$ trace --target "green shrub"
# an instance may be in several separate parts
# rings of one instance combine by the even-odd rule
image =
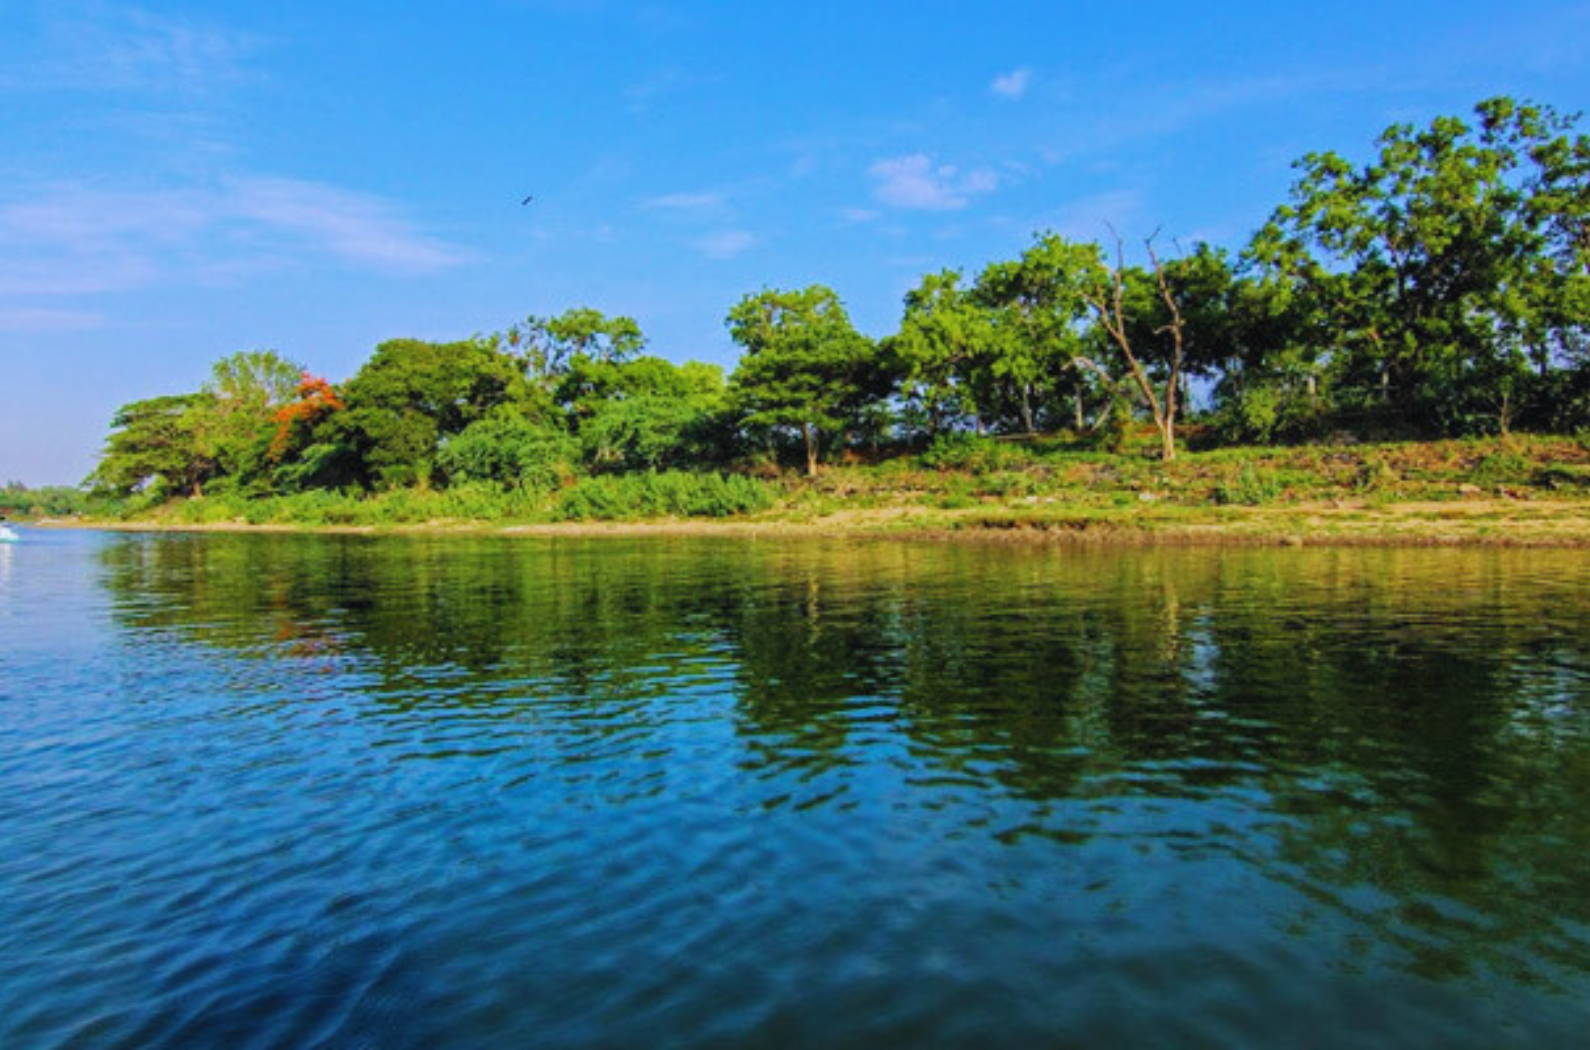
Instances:
[[[1542,466],[1534,474],[1533,481],[1536,485],[1553,489],[1590,489],[1590,467],[1580,465],[1555,463]]]
[[[996,497],[1008,499],[1030,496],[1039,491],[1040,485],[1039,479],[1030,473],[1022,472],[1002,471],[981,476],[973,489],[977,495]]]
[[[938,435],[920,457],[921,464],[927,468],[941,470],[963,470],[975,473],[984,473],[1020,466],[1032,459],[1022,448],[985,435],[964,433]]]
[[[473,423],[460,433],[445,440],[436,455],[437,468],[450,483],[469,482],[490,482],[548,492],[556,488],[572,477],[579,457],[578,442],[565,430],[537,425],[526,420],[507,416],[492,416]]]
[[[1531,465],[1525,457],[1515,452],[1502,450],[1488,454],[1477,463],[1469,475],[1474,484],[1491,485],[1505,483],[1523,483],[1527,481],[1531,472]]]
[[[724,517],[767,510],[776,500],[776,489],[764,482],[746,476],[679,472],[648,472],[639,474],[605,475],[582,479],[578,484],[562,493],[554,512],[559,520],[623,520],[667,516],[694,517]]]
[[[580,427],[580,441],[591,464],[596,467],[620,471],[659,468],[709,458],[713,450],[704,433],[711,423],[710,413],[692,401],[658,396],[644,396],[601,402]]]
[[[1400,483],[1401,479],[1398,473],[1383,459],[1376,457],[1368,457],[1359,467],[1354,480],[1354,488],[1360,492],[1375,492],[1390,489]]]
[[[1100,447],[1111,453],[1122,453],[1130,445],[1135,423],[1133,412],[1130,404],[1124,397],[1116,396],[1112,398],[1100,437]]]
[[[1222,480],[1217,486],[1214,494],[1215,502],[1224,505],[1261,505],[1277,499],[1285,489],[1271,473],[1258,469],[1252,462],[1245,462],[1241,466],[1235,478]]]

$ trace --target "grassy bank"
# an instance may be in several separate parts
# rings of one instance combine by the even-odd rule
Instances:
[[[1371,542],[1590,545],[1590,440],[1519,435],[1515,438],[1369,445],[1325,445],[1190,452],[1167,464],[1143,454],[1110,454],[1079,449],[1059,440],[1015,442],[970,438],[941,442],[926,453],[866,465],[830,466],[816,478],[675,472],[587,477],[551,492],[476,486],[366,494],[316,491],[276,497],[211,496],[137,508],[101,521],[139,527],[250,527],[393,529],[484,529],[523,532],[699,531],[965,535],[1202,542]]]

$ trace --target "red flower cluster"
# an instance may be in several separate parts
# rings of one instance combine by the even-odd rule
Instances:
[[[272,415],[277,428],[270,447],[270,457],[278,461],[286,451],[295,423],[302,422],[306,425],[312,425],[331,412],[343,409],[345,405],[330,382],[304,371],[297,389],[298,400],[283,405]]]

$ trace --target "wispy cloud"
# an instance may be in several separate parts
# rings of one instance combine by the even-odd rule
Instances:
[[[42,24],[41,60],[26,73],[30,82],[46,86],[93,90],[202,94],[226,87],[246,78],[246,59],[262,44],[261,38],[210,21],[159,14],[136,7],[92,2],[51,5]]]
[[[695,239],[690,242],[691,246],[708,258],[718,260],[732,259],[759,243],[758,238],[748,231],[733,229],[717,231]]]
[[[847,207],[839,210],[838,215],[844,222],[854,224],[861,224],[874,222],[881,217],[881,213],[874,209]]]
[[[990,92],[999,97],[1010,100],[1018,100],[1024,96],[1032,82],[1032,70],[1023,67],[998,76],[991,83],[989,87]]]
[[[642,207],[653,210],[684,212],[712,210],[721,207],[725,202],[722,193],[706,191],[708,192],[678,192],[649,197],[641,201]]]
[[[427,273],[450,268],[468,260],[465,251],[421,232],[389,202],[376,197],[304,180],[256,177],[236,181],[218,198],[217,221],[235,220],[255,224],[266,229],[297,236],[304,246],[380,271],[404,274]]]
[[[938,211],[957,210],[967,206],[973,196],[989,193],[998,186],[999,178],[991,168],[982,167],[963,173],[955,166],[935,164],[927,154],[917,153],[878,161],[867,170],[874,181],[874,197],[887,206],[905,209]]]
[[[0,331],[30,333],[86,330],[99,327],[103,324],[103,318],[97,314],[81,311],[26,307],[18,308],[0,306]]]
[[[316,182],[268,176],[244,176],[207,185],[165,190],[115,191],[80,185],[59,185],[31,199],[0,205],[0,295],[78,295],[172,283],[209,283],[226,274],[254,272],[318,258],[380,274],[412,275],[436,272],[468,261],[465,250],[422,232],[392,201]]]

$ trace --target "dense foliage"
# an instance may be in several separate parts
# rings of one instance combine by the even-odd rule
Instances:
[[[21,518],[62,517],[85,513],[95,507],[87,492],[80,488],[68,486],[50,486],[31,488],[15,480],[0,486],[0,516]]]
[[[149,505],[179,497],[358,499],[359,494],[411,492],[416,515],[434,492],[462,508],[482,499],[496,509],[533,506],[560,517],[733,513],[767,504],[751,476],[786,463],[815,476],[822,462],[928,448],[931,461],[965,454],[957,436],[1068,433],[1068,440],[1114,450],[1139,424],[1153,424],[1162,458],[1173,459],[1189,412],[1201,440],[1217,443],[1286,443],[1345,434],[1372,439],[1574,430],[1590,425],[1590,140],[1553,109],[1499,98],[1480,103],[1471,122],[1448,117],[1384,132],[1370,161],[1358,165],[1330,152],[1304,156],[1289,199],[1236,255],[1201,243],[1179,250],[1148,237],[1142,265],[1129,263],[1120,238],[1099,245],[1041,232],[1017,259],[993,261],[972,278],[953,269],[927,275],[906,296],[899,331],[877,342],[854,329],[837,294],[823,286],[750,293],[730,310],[725,323],[743,353],[734,372],[643,355],[647,342],[636,321],[583,307],[455,343],[389,340],[348,381],[333,384],[266,350],[223,359],[199,392],[151,398],[121,407],[92,485],[102,492]]]

